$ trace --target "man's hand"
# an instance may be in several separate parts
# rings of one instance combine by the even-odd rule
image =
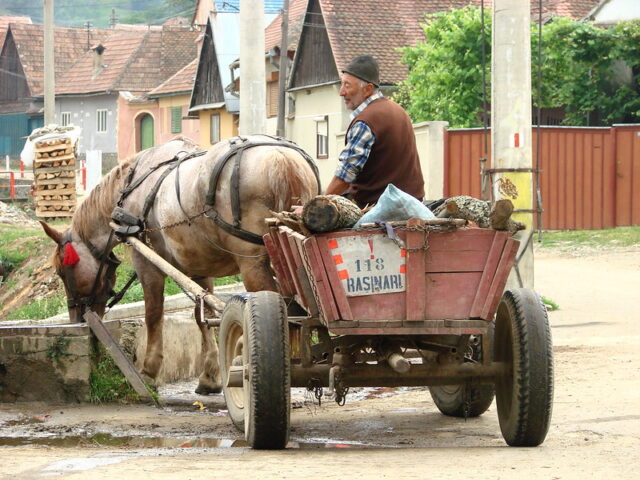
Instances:
[[[341,195],[345,193],[349,188],[351,184],[346,182],[339,178],[334,176],[333,178],[327,187],[325,191],[326,196],[327,195],[333,194],[337,195]]]

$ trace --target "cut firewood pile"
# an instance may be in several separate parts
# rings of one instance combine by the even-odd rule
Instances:
[[[291,212],[271,212],[275,220],[306,236],[313,234],[351,228],[355,225],[362,215],[368,211],[371,207],[362,210],[353,202],[339,195],[318,195],[307,202],[302,209],[301,215]],[[456,196],[444,200],[433,212],[437,218],[444,219],[448,218],[461,219],[473,222],[481,228],[488,228],[513,232],[524,229],[525,225],[510,218],[514,208],[512,202],[507,199],[498,200],[493,205],[489,202],[466,196]]]
[[[40,140],[35,139],[35,150],[34,173],[36,196],[36,215],[41,218],[54,217],[71,217],[75,211],[76,201],[76,176],[75,172],[76,160],[76,146],[70,137],[63,134],[51,134]]]
[[[468,196],[457,196],[446,199],[443,204],[436,208],[433,213],[439,218],[456,218],[468,220],[477,224],[481,228],[491,228],[497,230],[505,230],[511,232],[516,232],[525,228],[524,224],[511,219],[514,207],[510,199],[502,199],[495,202],[492,207],[491,202],[481,200]]]

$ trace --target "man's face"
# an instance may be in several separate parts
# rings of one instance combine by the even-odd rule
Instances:
[[[354,110],[367,98],[372,95],[374,87],[372,84],[368,84],[356,77],[347,73],[342,73],[342,80],[339,94],[344,98],[344,102],[348,109]]]

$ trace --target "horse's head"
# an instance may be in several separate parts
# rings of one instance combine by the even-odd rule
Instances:
[[[83,316],[87,309],[91,309],[99,315],[104,315],[106,303],[113,295],[113,289],[116,277],[115,273],[116,267],[120,263],[113,253],[99,251],[91,243],[84,241],[70,229],[60,232],[44,222],[40,222],[45,232],[57,245],[52,260],[52,264],[63,281],[68,301],[70,322],[74,323],[83,321]]]

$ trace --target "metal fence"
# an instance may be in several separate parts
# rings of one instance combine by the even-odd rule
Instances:
[[[611,127],[542,127],[540,142],[540,169],[539,178],[543,210],[542,229],[597,229],[640,224],[640,125],[615,125]],[[444,192],[446,196],[462,195],[481,196],[480,160],[484,151],[484,133],[482,129],[447,130],[445,142],[445,187]],[[535,168],[537,142],[535,128],[533,134],[533,163]],[[491,168],[490,155],[490,129],[487,133],[488,159],[486,168]]]

